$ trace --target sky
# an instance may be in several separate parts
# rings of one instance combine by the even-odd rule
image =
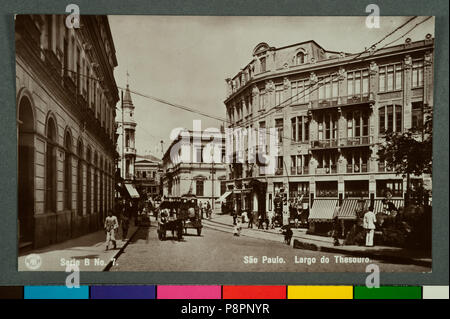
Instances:
[[[226,78],[232,77],[251,61],[253,50],[258,43],[265,42],[274,47],[280,47],[310,40],[314,40],[326,50],[353,53],[358,53],[379,40],[409,19],[409,17],[380,17],[380,28],[367,28],[365,22],[367,17],[302,17],[194,16],[141,16],[113,15],[108,17],[114,42],[118,64],[114,72],[117,86],[125,88],[128,82],[131,90],[147,95],[190,107],[221,118],[225,118]],[[136,131],[136,148],[139,155],[151,154],[161,158],[162,154],[160,140],[164,141],[163,146],[165,152],[170,143],[170,133],[174,128],[181,127],[192,129],[193,120],[202,120],[202,129],[221,126],[219,121],[172,107],[138,95],[132,94],[133,103],[135,107]],[[393,44],[403,43],[408,36],[414,41],[424,39],[427,33],[434,35],[434,17],[420,25],[407,35]],[[380,44],[381,46],[399,37],[426,17],[419,17]]]

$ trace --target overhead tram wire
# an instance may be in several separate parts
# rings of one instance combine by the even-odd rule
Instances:
[[[229,124],[233,124],[233,123],[224,118],[218,117],[183,105],[170,102],[156,97],[130,90],[131,93],[174,107],[220,121]],[[252,121],[256,121],[288,106],[287,102],[307,91],[310,91],[299,98],[303,98],[317,90],[326,83],[318,83],[317,87],[311,90],[305,89],[274,106],[266,112],[252,119]],[[379,40],[374,44],[362,51],[344,64],[345,65],[349,64],[371,49],[402,28],[418,16],[414,16]],[[73,71],[66,68],[62,68],[65,70],[96,81],[101,82],[102,80]],[[322,82],[331,76],[330,81],[332,81],[333,77],[338,73],[334,72],[323,76]],[[397,41],[409,33],[419,25],[425,21],[417,24],[406,33],[399,38],[394,41]],[[296,141],[294,139],[286,136],[282,136],[283,139],[287,139],[292,141]],[[372,52],[374,53],[385,47],[386,45]],[[127,90],[117,85],[116,88],[123,90]],[[244,126],[240,125],[239,128],[245,128]],[[363,57],[361,61],[366,60]],[[119,110],[121,108],[115,107]],[[428,20],[430,17],[425,20]]]
[[[404,34],[396,39],[386,44],[381,48],[380,49],[384,48],[392,44],[401,39],[407,35],[420,25],[424,23],[433,17],[431,15],[420,22],[416,23],[413,27]]]

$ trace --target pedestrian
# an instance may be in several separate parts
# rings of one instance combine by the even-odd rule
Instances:
[[[114,247],[115,250],[116,248],[116,243],[115,234],[116,228],[117,230],[119,226],[118,221],[116,216],[113,216],[112,210],[108,210],[108,216],[106,217],[104,226],[106,233],[106,250],[108,250],[109,246],[109,244],[112,240]]]
[[[263,225],[263,217],[261,213],[258,215],[258,229],[262,229],[264,228]]]
[[[233,224],[234,225],[236,224],[237,220],[237,214],[235,210],[236,209],[232,209]]]
[[[129,218],[128,216],[124,211],[121,217],[121,219],[122,235],[123,241],[125,241],[127,237],[129,226]]]
[[[202,202],[201,203],[200,201],[199,206],[201,213],[201,219],[204,219],[204,206]]]
[[[339,237],[340,228],[339,221],[337,216],[335,216],[333,220],[333,229],[332,234],[334,241],[334,246],[340,246]]]
[[[284,240],[287,245],[290,245],[293,234],[293,232],[290,225],[288,224],[285,228],[283,232],[284,234]]]
[[[368,210],[364,215],[363,220],[363,228],[365,229],[366,233],[366,246],[369,247],[373,247],[373,240],[375,227],[376,217],[373,211],[373,206],[370,206]]]
[[[241,225],[239,221],[237,221],[234,223],[233,234],[235,236],[240,236]]]
[[[207,217],[209,219],[211,219],[211,214],[212,216],[211,211],[211,206],[208,200],[206,207]]]
[[[253,213],[250,211],[247,212],[248,222],[248,228],[253,228]]]

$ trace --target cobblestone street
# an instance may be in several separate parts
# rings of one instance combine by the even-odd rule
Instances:
[[[344,264],[335,262],[335,256],[346,256],[327,253],[296,249],[284,244],[280,234],[280,242],[244,237],[234,237],[232,234],[204,227],[200,237],[196,236],[194,230],[190,229],[188,235],[184,237],[183,241],[179,242],[169,236],[164,242],[157,239],[156,226],[148,228],[141,228],[131,241],[110,271],[229,271],[244,272],[248,271],[281,272],[325,272],[329,271],[340,272],[365,272],[365,264]],[[411,265],[390,264],[375,261],[379,266],[381,271],[388,272],[422,272],[429,271],[429,268]],[[322,264],[319,260],[323,257],[329,258],[329,264]],[[269,259],[263,261],[264,256]],[[316,262],[312,264],[313,257]]]

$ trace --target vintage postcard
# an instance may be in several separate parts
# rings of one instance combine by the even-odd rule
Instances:
[[[363,272],[372,264],[382,272],[431,272],[432,158],[435,29],[433,16],[351,17],[204,16],[72,15],[19,15],[15,16],[16,89],[18,152],[18,271],[62,271],[75,266],[81,271],[204,272]]]

